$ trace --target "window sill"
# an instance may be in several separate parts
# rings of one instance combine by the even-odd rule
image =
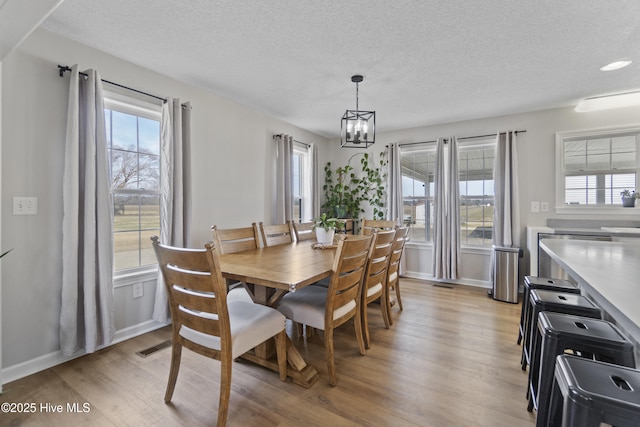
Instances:
[[[555,213],[561,215],[565,214],[578,215],[632,215],[637,216],[640,209],[638,208],[627,208],[620,206],[600,207],[602,206],[571,206],[564,205],[555,207]]]
[[[158,265],[153,266],[149,266],[137,269],[126,270],[121,272],[115,272],[113,280],[113,287],[116,288],[133,285],[132,284],[156,280],[158,272]]]
[[[492,246],[479,246],[461,245],[461,252],[464,253],[486,254],[492,252]],[[421,242],[413,242],[409,241],[406,243],[406,247],[420,249],[425,249],[430,250],[433,248],[433,244],[429,243]]]

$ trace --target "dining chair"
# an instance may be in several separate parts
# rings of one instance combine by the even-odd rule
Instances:
[[[215,225],[211,226],[213,240],[220,254],[234,253],[249,250],[254,250],[260,247],[260,241],[258,228],[255,222],[250,227],[246,227],[225,229],[220,229]],[[230,279],[226,279],[227,287],[230,297],[235,298],[237,297],[244,300],[251,300],[249,294],[244,290],[244,286],[237,286],[243,283]]]
[[[290,221],[285,222],[287,223],[275,225],[266,225],[262,222],[259,223],[258,227],[265,247],[267,247],[294,242],[294,232]]]
[[[375,301],[379,301],[385,326],[388,330],[390,324],[389,320],[390,316],[388,304],[386,305],[388,288],[387,285],[387,274],[393,242],[395,241],[396,229],[384,230],[373,229],[373,239],[368,257],[365,275],[363,282],[361,295],[362,301],[362,308],[361,312],[364,342],[367,349],[371,346],[368,321],[368,305]]]
[[[401,259],[404,251],[405,244],[408,239],[409,227],[399,227],[396,232],[395,240],[392,247],[387,275],[387,287],[388,289],[385,301],[389,315],[389,322],[392,326],[393,322],[391,315],[391,292],[395,292],[396,299],[399,308],[402,312],[403,309],[400,290],[400,284],[399,279]]]
[[[313,327],[324,331],[325,353],[330,385],[335,386],[337,382],[334,348],[334,329],[351,319],[354,319],[356,338],[361,356],[365,354],[361,316],[361,298],[360,294],[370,248],[373,236],[347,236],[343,239],[339,239],[332,268],[332,278],[328,288],[320,286],[306,286],[294,292],[286,294],[276,308],[292,321]]]
[[[167,291],[172,321],[172,351],[169,377],[165,394],[165,402],[169,402],[172,398],[178,375],[183,347],[221,362],[220,390],[217,426],[225,426],[230,396],[232,369],[233,360],[260,344],[274,337],[276,344],[276,351],[280,379],[286,382],[287,370],[287,345],[285,327],[285,316],[276,310],[269,307],[244,301],[228,301],[220,267],[218,250],[212,243],[207,243],[204,249],[177,248],[160,244],[158,237],[154,235],[151,239]],[[197,387],[199,383],[193,382],[191,386]]]
[[[315,222],[305,222],[301,223],[293,222],[293,226],[295,235],[297,241],[314,240],[316,239],[316,235],[313,228]]]
[[[384,220],[362,219],[361,234],[365,233],[365,229],[373,229],[371,228],[379,229],[383,229],[387,230],[390,229],[397,228],[399,225],[397,220]]]

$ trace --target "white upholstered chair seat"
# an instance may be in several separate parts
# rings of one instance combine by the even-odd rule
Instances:
[[[389,275],[388,280],[388,282],[391,282],[395,281],[398,277],[398,273],[399,272],[395,271],[393,273]]]
[[[236,358],[245,353],[274,335],[281,331],[285,322],[285,316],[271,308],[250,302],[242,301],[228,301],[228,307],[232,344],[232,358]],[[178,333],[184,338],[209,348],[220,350],[220,341],[219,337],[196,331],[183,325]],[[216,316],[209,313],[200,313],[201,317],[216,318]]]
[[[250,303],[254,303],[244,286],[240,285],[235,287],[228,291],[227,296],[227,303],[238,301],[242,301]]]
[[[376,294],[380,292],[381,291],[383,286],[382,283],[378,283],[378,284],[372,286],[367,289],[367,295],[368,297]]]
[[[308,286],[284,296],[277,309],[288,318],[294,321],[317,329],[324,330],[324,324],[325,310],[328,289],[322,286]],[[356,307],[356,302],[352,300],[346,304],[334,309],[333,318],[337,319]]]

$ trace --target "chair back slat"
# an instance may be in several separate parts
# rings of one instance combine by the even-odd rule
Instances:
[[[314,223],[312,222],[298,223],[294,222],[293,225],[295,235],[297,241],[316,240],[316,235],[313,229]]]
[[[253,222],[251,227],[247,227],[228,229],[219,229],[216,224],[211,227],[214,241],[221,255],[222,254],[235,253],[243,251],[252,250],[256,249],[260,246],[259,241],[257,225]]]
[[[294,232],[291,224],[288,220],[285,224],[271,225],[264,225],[262,221],[259,224],[259,228],[263,243],[267,247],[294,242]]]
[[[362,221],[361,234],[365,235],[371,232],[372,229],[387,230],[393,229],[399,226],[398,220],[383,220],[363,219]]]

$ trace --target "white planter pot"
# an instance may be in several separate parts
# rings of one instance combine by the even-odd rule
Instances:
[[[323,228],[321,227],[317,227],[315,231],[316,233],[317,242],[322,244],[329,245],[333,243],[334,233],[335,235],[335,229],[329,229],[329,231],[327,231]]]

